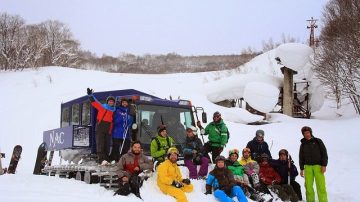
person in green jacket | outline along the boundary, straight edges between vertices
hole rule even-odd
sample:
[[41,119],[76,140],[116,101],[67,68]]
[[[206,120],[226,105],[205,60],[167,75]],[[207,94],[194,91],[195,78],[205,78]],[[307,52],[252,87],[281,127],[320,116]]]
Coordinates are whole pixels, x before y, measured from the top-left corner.
[[[209,123],[206,127],[205,130],[202,130],[202,135],[209,135],[208,139],[209,141],[208,142],[204,144],[204,151],[207,153],[211,152],[212,154],[212,162],[215,162],[216,157],[220,155],[228,141],[229,134],[228,129],[221,116],[220,112],[216,111],[213,115],[213,122]],[[203,128],[200,124],[200,122],[196,123],[200,129],[204,129]]]
[[165,125],[160,125],[158,128],[158,135],[151,141],[150,150],[151,155],[156,162],[157,160],[157,164],[155,165],[158,165],[165,160],[167,154],[167,150],[172,147],[173,147],[174,143],[174,142],[173,138],[168,136],[167,131]]
[[313,185],[315,179],[316,185],[318,198],[319,202],[328,202],[327,195],[325,177],[326,168],[328,163],[328,159],[327,150],[322,140],[313,136],[311,127],[305,126],[301,130],[303,137],[301,140],[301,144],[299,153],[300,175],[305,178],[306,200],[308,202],[315,202],[315,195]]

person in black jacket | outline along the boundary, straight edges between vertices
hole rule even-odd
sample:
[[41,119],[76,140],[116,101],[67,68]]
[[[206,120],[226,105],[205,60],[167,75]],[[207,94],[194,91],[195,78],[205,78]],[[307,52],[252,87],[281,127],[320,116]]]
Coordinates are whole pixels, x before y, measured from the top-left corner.
[[311,127],[305,126],[301,130],[304,138],[301,139],[301,144],[299,153],[300,175],[305,178],[306,201],[315,201],[315,195],[313,187],[313,183],[315,178],[318,198],[320,202],[328,202],[327,195],[325,177],[324,173],[326,172],[326,168],[328,161],[328,157],[326,148],[322,140],[313,136]]
[[302,200],[301,188],[299,184],[295,180],[296,176],[298,175],[298,171],[291,157],[286,149],[281,149],[279,152],[279,158],[276,160],[271,160],[269,161],[270,165],[274,168],[279,175],[280,175],[281,179],[280,185],[287,185],[287,184],[291,185],[293,192],[295,191],[296,195],[297,196],[292,196],[294,194],[291,194],[291,199],[292,198],[296,198],[298,200]]
[[264,131],[262,130],[258,130],[256,131],[256,135],[252,140],[248,142],[246,148],[249,148],[251,152],[251,158],[259,162],[259,157],[264,153],[268,155],[271,160],[272,158],[271,153],[270,153],[268,144],[264,141]]

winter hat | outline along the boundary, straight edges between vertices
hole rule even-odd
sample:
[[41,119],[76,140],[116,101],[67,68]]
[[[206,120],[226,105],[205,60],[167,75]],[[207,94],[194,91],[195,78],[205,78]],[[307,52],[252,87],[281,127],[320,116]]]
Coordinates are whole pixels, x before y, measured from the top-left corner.
[[242,150],[242,154],[244,154],[246,152],[251,153],[251,150],[249,148],[245,148]]
[[238,158],[239,156],[239,150],[237,149],[231,149],[233,150],[229,150],[229,158],[232,154],[236,154]]
[[176,147],[172,147],[168,149],[167,152],[167,157],[169,158],[171,154],[175,154],[174,153],[178,156],[179,156],[179,152],[177,148]]
[[302,127],[301,131],[304,136],[304,133],[307,131],[309,131],[312,136],[312,130],[309,126],[305,126],[303,127]]
[[193,126],[189,127],[187,127],[186,130],[187,132],[191,132],[189,131],[193,132],[194,135],[198,135],[195,133],[197,132],[197,128]]
[[288,151],[285,149],[281,149],[279,152],[279,156],[282,154],[286,154],[284,155],[288,156]]
[[216,162],[221,161],[225,162],[226,160],[226,158],[224,156],[220,155],[221,156],[217,156],[215,159],[215,163],[218,163]]
[[257,130],[256,133],[256,137],[260,137],[258,136],[263,137],[264,137],[264,131],[262,130]]
[[115,103],[115,97],[113,96],[108,96],[106,100],[106,104],[107,103],[111,100],[113,100]]
[[166,126],[164,125],[159,125],[157,129],[158,130],[158,134],[159,134],[163,131],[166,130]]
[[260,159],[261,163],[264,159],[268,160],[269,158],[269,157],[266,153],[262,153],[264,154],[261,154],[260,158],[261,160]]
[[213,117],[221,116],[221,113],[217,111],[215,113],[214,111]]

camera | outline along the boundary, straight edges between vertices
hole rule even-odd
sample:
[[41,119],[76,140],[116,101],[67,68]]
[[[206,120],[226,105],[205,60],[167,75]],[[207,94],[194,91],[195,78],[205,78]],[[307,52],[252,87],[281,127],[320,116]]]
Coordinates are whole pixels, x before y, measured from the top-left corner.
[[0,158],[5,158],[5,153],[0,153]]

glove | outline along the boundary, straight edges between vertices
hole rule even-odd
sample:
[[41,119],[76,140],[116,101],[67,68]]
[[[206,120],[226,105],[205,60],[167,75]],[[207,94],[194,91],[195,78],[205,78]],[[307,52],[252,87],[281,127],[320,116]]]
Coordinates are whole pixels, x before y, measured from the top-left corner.
[[212,191],[211,190],[208,190],[204,193],[205,195],[212,194]]
[[183,179],[182,182],[183,183],[189,185],[191,183],[190,179],[186,178],[187,179]]
[[179,188],[184,187],[182,186],[184,185],[179,182],[174,180],[171,185],[177,188]]
[[87,95],[91,95],[93,92],[93,90],[89,88],[87,88]]

